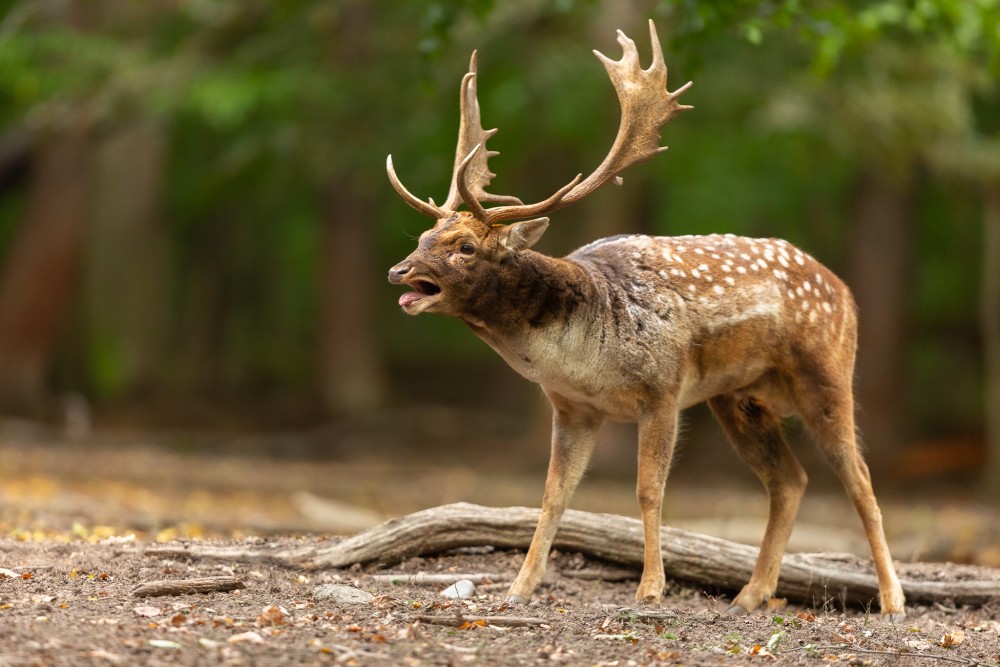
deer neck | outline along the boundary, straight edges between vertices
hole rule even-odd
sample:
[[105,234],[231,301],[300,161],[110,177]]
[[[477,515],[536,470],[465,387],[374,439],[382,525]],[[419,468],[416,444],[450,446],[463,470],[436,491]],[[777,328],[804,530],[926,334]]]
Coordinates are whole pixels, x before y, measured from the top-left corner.
[[530,250],[514,253],[504,260],[490,282],[461,317],[468,326],[510,362],[509,349],[519,347],[523,341],[553,334],[560,335],[579,321],[592,306],[593,285],[579,265],[569,260],[550,257]]

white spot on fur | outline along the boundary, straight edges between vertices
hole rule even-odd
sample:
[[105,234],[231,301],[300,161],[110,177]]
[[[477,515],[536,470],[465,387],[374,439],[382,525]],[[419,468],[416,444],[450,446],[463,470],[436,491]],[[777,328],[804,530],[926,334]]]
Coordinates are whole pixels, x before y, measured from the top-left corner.
[[699,278],[701,274],[699,270],[700,269],[694,269],[691,271],[691,275],[695,278]]
[[699,255],[703,255],[705,254],[703,249],[699,248],[695,248],[694,251],[695,253]]
[[833,308],[829,302],[822,302],[822,307],[825,312],[829,314],[833,312]]
[[767,268],[767,262],[763,259],[758,259],[756,263],[760,268]]
[[731,286],[735,286],[735,279],[730,276],[726,276],[724,279],[727,284]]
[[705,272],[709,271],[709,268],[707,264],[700,264],[698,268],[700,271]]
[[803,283],[803,288],[805,292],[811,292],[812,288],[811,284],[807,281]]
[[689,291],[693,291],[692,292],[696,291],[696,287],[694,283],[690,283],[688,286]]
[[784,256],[779,256],[778,260],[782,267],[789,268],[790,264],[789,263],[785,258]]
[[747,269],[743,266],[736,266],[736,271],[741,274],[745,274]]
[[803,255],[800,253],[796,253],[794,257],[795,261],[800,265],[804,265],[805,261]]
[[731,270],[730,266],[725,264],[722,264],[720,268],[725,272],[730,272]]

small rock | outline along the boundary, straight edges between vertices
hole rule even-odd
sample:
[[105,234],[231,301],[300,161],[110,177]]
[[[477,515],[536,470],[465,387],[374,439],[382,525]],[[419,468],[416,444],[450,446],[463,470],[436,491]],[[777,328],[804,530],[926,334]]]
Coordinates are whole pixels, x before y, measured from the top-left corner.
[[182,649],[183,647],[181,644],[175,641],[167,640],[153,639],[148,641],[149,645],[155,648],[170,649]]
[[476,588],[473,582],[466,579],[462,579],[444,589],[440,594],[443,597],[454,599],[465,599],[474,596],[476,592]]
[[340,584],[323,584],[315,587],[313,593],[315,598],[320,599],[329,599],[346,604],[367,604],[373,599],[373,595],[363,590],[351,586]]

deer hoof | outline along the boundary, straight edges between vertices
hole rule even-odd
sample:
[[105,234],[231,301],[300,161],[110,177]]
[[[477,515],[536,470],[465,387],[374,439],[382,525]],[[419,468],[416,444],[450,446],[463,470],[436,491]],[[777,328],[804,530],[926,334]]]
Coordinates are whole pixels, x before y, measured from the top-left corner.
[[738,604],[733,604],[726,610],[725,614],[732,616],[741,616],[748,615],[748,610],[742,606]]
[[529,600],[525,597],[520,595],[515,594],[507,595],[506,602],[510,604],[520,605],[524,605],[528,604]]

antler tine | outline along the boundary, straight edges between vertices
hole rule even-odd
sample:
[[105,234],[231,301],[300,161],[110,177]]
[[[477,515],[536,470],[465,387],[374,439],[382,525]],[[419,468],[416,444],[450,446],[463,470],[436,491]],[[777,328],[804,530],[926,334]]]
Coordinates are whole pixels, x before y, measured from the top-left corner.
[[676,103],[677,98],[691,86],[689,82],[672,93],[667,90],[667,70],[654,23],[650,19],[649,24],[653,58],[649,68],[641,69],[638,51],[634,41],[619,29],[617,40],[623,50],[622,59],[615,61],[597,51],[593,52],[604,65],[618,96],[622,112],[618,133],[610,152],[594,172],[582,181],[577,180],[542,203],[529,205],[496,207],[485,211],[492,223],[517,219],[549,212],[569,205],[581,199],[608,181],[621,183],[620,172],[632,165],[646,160],[667,149],[659,145],[661,128],[677,113],[693,107]]
[[435,219],[443,217],[443,211],[433,204],[433,200],[429,203],[420,199],[408,191],[403,185],[395,172],[391,154],[387,156],[386,167],[390,182],[406,203],[419,212]]
[[495,175],[488,169],[488,160],[500,153],[488,150],[479,151],[477,146],[485,147],[486,141],[497,133],[497,129],[483,130],[477,92],[477,52],[473,50],[468,72],[463,78],[460,90],[460,123],[452,181],[443,208],[454,211],[463,201],[473,212],[482,210],[481,202],[505,203],[519,205],[522,201],[515,197],[487,193],[485,189]]
[[546,199],[536,203],[527,205],[497,207],[485,210],[483,220],[489,225],[511,220],[532,217],[550,211],[556,210],[564,206],[564,197],[579,184],[583,176],[581,172],[573,180],[558,190]]
[[460,195],[476,218],[481,220],[485,219],[486,211],[476,197],[474,193],[470,191],[466,175],[469,166],[483,147],[483,143],[478,143],[472,150],[462,161],[456,169],[454,182]]

